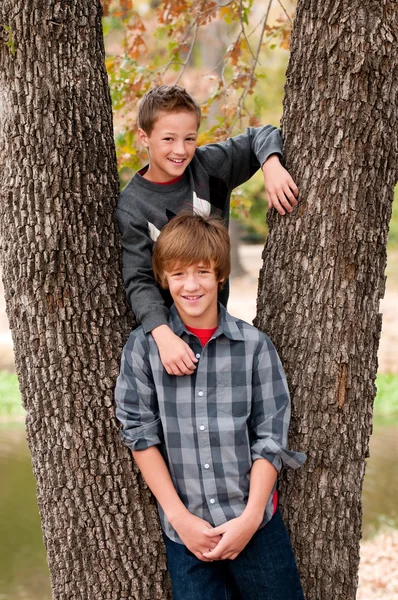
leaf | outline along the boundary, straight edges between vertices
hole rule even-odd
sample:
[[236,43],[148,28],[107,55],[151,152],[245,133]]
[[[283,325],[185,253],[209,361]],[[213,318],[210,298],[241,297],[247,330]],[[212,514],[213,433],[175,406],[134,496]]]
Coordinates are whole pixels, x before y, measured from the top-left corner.
[[[138,3],[134,5],[133,0],[102,0],[105,15],[104,29],[113,47],[119,43],[120,51],[114,50],[114,56],[107,56],[106,63],[111,91],[116,135],[127,128],[132,130],[117,141],[117,149],[119,169],[125,174],[131,169],[136,169],[146,158],[135,136],[138,102],[149,88],[164,83],[171,84],[177,82],[198,98],[202,106],[202,123],[198,141],[199,145],[224,139],[239,132],[242,127],[261,124],[265,106],[269,107],[274,98],[263,84],[266,74],[261,64],[267,64],[268,57],[263,51],[272,47],[286,49],[290,43],[291,23],[284,17],[269,23],[265,29],[265,39],[257,41],[261,19],[261,10],[265,15],[266,7],[262,3],[251,0],[234,0],[228,5],[220,7],[212,0],[166,0],[154,7],[154,3]],[[214,56],[218,63],[217,69],[204,63],[203,43],[213,47],[209,33],[220,37],[220,41],[228,46],[223,55],[219,56],[214,43]],[[261,43],[259,58],[255,59],[257,47]],[[216,28],[207,27],[216,22],[221,25]],[[116,41],[124,38],[124,46]]]
[[107,16],[109,15],[109,11],[112,0],[101,0],[103,15],[103,16]]

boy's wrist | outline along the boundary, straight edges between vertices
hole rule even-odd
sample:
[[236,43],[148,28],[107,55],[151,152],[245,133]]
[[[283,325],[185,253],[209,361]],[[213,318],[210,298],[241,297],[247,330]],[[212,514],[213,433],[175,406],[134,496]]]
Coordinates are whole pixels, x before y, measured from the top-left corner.
[[167,518],[172,527],[177,530],[178,525],[183,519],[187,517],[191,514],[188,510],[183,504],[182,506],[172,511],[169,511],[166,515]]
[[156,343],[157,343],[171,333],[171,334],[175,335],[167,324],[161,324],[154,328],[151,332],[152,335]]
[[280,156],[277,154],[276,153],[269,155],[266,159],[261,166],[261,167],[263,170],[266,165],[269,166],[273,163],[277,162],[280,163]]
[[265,509],[261,511],[252,509],[246,507],[241,516],[242,521],[244,521],[247,526],[255,531],[259,528],[263,520],[264,516],[264,511]]
[[154,337],[159,335],[162,331],[166,331],[166,329],[170,329],[168,325],[166,324],[160,324],[151,331],[151,332]]

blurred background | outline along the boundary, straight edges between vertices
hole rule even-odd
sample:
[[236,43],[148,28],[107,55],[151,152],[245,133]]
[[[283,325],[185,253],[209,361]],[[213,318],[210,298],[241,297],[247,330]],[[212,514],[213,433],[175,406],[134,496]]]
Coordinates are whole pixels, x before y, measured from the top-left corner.
[[[103,23],[107,56],[106,60],[113,104],[115,132],[121,188],[146,159],[135,140],[137,102],[153,83],[180,83],[202,103],[205,118],[200,133],[200,144],[235,134],[247,126],[269,123],[279,126],[282,110],[283,91],[295,2],[270,2],[268,8],[259,0],[241,5],[246,12],[238,18],[237,4],[231,3],[222,8],[213,9],[199,22],[193,8],[188,18],[186,10],[175,10],[182,3],[170,2],[164,6],[156,1],[132,3],[126,0],[122,2],[105,2]],[[398,585],[395,566],[398,558],[397,515],[398,481],[396,474],[398,448],[398,200],[394,201],[388,246],[387,287],[380,309],[383,314],[383,328],[379,354],[378,390],[374,412],[374,426],[363,494],[363,544],[358,599],[398,599]],[[49,600],[51,595],[35,495],[35,487],[25,435],[24,418],[14,366],[12,340],[5,311],[4,293],[0,284],[0,475],[1,479],[0,520],[0,600]],[[239,189],[233,197],[231,233],[234,241],[233,273],[229,311],[251,323],[256,313],[257,278],[262,261],[261,255],[267,233],[266,220],[267,207],[261,172]],[[253,62],[258,48],[258,61]]]

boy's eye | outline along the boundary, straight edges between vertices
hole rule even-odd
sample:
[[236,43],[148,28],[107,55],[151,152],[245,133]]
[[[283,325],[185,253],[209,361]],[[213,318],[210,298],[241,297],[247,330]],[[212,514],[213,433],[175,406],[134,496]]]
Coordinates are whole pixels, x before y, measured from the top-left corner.
[[196,137],[188,137],[187,140],[188,141],[196,142]]

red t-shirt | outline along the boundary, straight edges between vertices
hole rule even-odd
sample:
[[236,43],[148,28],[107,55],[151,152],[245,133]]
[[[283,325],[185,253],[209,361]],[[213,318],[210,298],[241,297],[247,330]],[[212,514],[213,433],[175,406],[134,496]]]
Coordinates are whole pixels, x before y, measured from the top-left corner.
[[218,327],[208,329],[198,328],[194,328],[187,326],[186,325],[186,329],[198,337],[201,343],[201,344],[203,348],[206,344],[211,338],[217,329]]
[[[152,182],[150,183],[155,183],[159,185],[169,185],[175,183],[176,183],[184,176],[182,175],[179,176],[169,181],[165,182]],[[138,171],[138,174],[142,176],[147,172],[148,168],[149,167],[144,167],[144,168]]]

